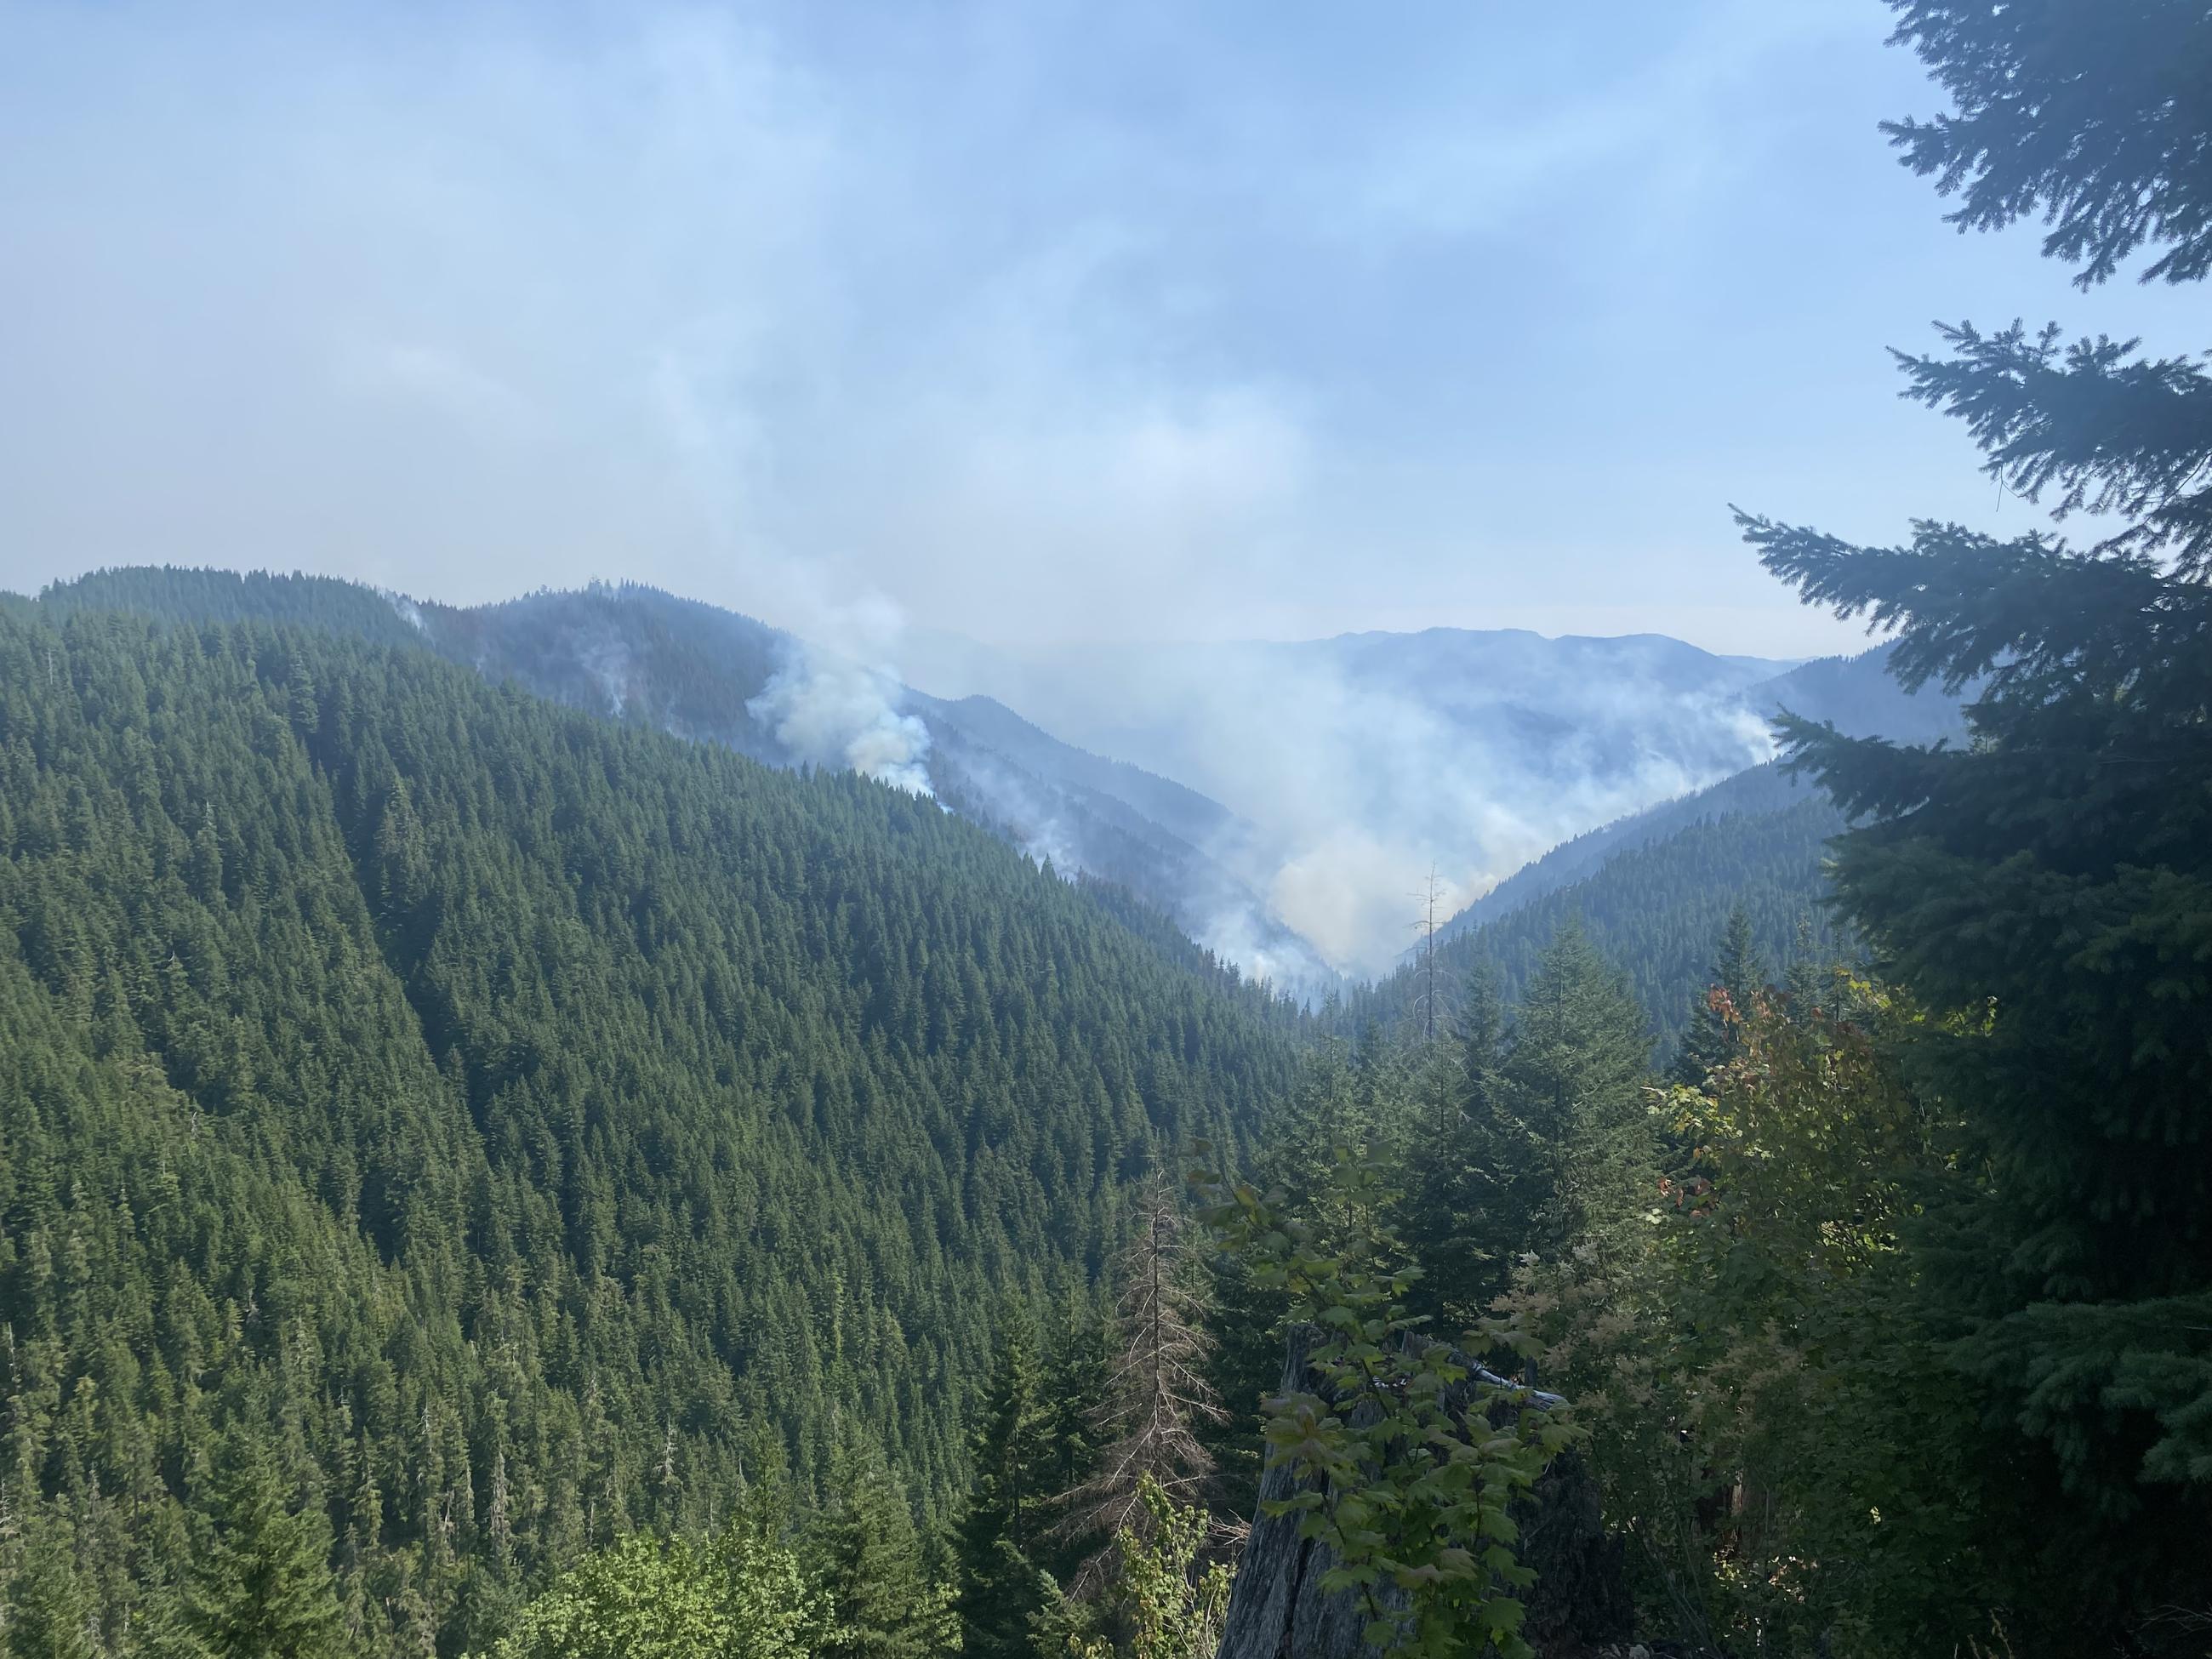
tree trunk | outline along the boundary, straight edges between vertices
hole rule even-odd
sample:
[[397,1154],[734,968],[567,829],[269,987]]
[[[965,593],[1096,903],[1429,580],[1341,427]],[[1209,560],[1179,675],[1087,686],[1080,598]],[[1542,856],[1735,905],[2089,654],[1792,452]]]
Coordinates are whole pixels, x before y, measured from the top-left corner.
[[[1574,1452],[1560,1455],[1516,1508],[1520,1559],[1539,1576],[1524,1597],[1529,1610],[1522,1634],[1545,1659],[1560,1659],[1630,1638],[1632,1611],[1624,1580],[1621,1545],[1603,1534],[1595,1483]],[[1267,1516],[1264,1504],[1291,1497],[1298,1487],[1286,1467],[1268,1470],[1260,1488],[1261,1504],[1239,1563],[1218,1659],[1375,1659],[1362,1639],[1365,1617],[1355,1594],[1322,1594],[1319,1583],[1336,1559],[1327,1545],[1300,1538],[1298,1516]],[[1305,1368],[1306,1336],[1294,1332],[1289,1343],[1282,1392],[1318,1392],[1318,1381]],[[1455,1356],[1470,1374],[1446,1399],[1462,1421],[1480,1381],[1504,1382],[1462,1355]],[[1535,1395],[1546,1406],[1562,1404],[1556,1396]]]

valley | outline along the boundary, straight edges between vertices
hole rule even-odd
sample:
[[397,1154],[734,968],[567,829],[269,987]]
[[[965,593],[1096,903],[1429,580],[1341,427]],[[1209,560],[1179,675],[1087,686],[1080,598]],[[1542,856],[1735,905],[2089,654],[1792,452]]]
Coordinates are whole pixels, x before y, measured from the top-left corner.
[[0,3],[0,1659],[2209,1659],[2212,1594],[2212,362],[2197,350],[2212,257],[2212,12],[2166,0],[1314,9],[805,5],[95,8]]

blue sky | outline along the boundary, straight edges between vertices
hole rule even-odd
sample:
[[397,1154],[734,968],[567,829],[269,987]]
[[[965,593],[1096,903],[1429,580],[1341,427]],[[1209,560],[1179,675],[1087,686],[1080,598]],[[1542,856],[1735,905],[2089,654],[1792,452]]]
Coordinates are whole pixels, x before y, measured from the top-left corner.
[[1001,642],[1301,635],[1436,624],[1674,634],[1720,651],[1802,655],[1856,640],[1771,584],[1731,533],[1729,501],[1870,539],[1899,536],[1913,514],[2017,527],[2034,511],[2000,498],[1957,428],[1901,401],[1883,347],[1923,345],[1933,318],[2044,319],[2191,349],[2185,295],[2123,282],[2084,296],[2037,254],[2033,230],[1960,238],[1874,131],[1878,119],[1938,104],[1877,0],[1563,0],[1558,4],[826,3],[704,8],[21,5],[0,7],[0,583],[22,589],[96,564],[149,559],[319,569],[463,602],[599,576],[641,578],[817,632],[953,629]]

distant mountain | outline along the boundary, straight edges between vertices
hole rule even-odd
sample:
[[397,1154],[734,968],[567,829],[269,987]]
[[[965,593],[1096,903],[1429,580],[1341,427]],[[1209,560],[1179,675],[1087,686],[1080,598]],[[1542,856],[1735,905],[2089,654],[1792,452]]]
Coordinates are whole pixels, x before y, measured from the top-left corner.
[[1909,693],[1889,672],[1892,646],[1885,644],[1852,656],[1824,658],[1802,663],[1783,674],[1746,689],[1744,700],[1764,715],[1783,710],[1814,720],[1829,722],[1850,734],[1917,744],[1965,735],[1960,705],[1972,689],[1955,698],[1933,685]]
[[[1744,908],[1770,969],[1778,975],[1802,951],[1824,963],[1851,949],[1826,910],[1825,846],[1846,822],[1826,793],[1770,761],[1578,836],[1531,862],[1459,912],[1440,931],[1440,963],[1448,998],[1477,955],[1494,962],[1510,995],[1525,983],[1544,945],[1568,915],[1579,915],[1596,942],[1629,975],[1662,1043],[1672,1044],[1704,988],[1717,937],[1731,908]],[[1859,736],[1923,744],[1964,735],[1959,702],[1932,689],[1908,695],[1888,672],[1889,648],[1883,646],[1853,657],[1816,659],[1743,688],[1742,705],[1762,719],[1783,708]],[[1417,952],[1407,952],[1396,972],[1357,1005],[1384,1020],[1407,1016],[1425,992]]]
[[[1887,672],[1887,649],[1804,663],[1717,654],[1662,635],[1552,639],[1522,630],[1363,633],[1300,642],[1060,649],[1029,657],[938,636],[901,643],[901,672],[730,611],[630,584],[532,595],[471,609],[401,599],[326,580],[133,569],[50,589],[41,607],[125,607],[210,620],[250,616],[316,623],[386,643],[414,640],[489,677],[592,714],[723,745],[773,764],[850,767],[933,796],[1056,870],[1123,886],[1221,957],[1303,998],[1340,987],[1340,970],[1388,973],[1411,940],[1416,891],[1433,868],[1447,900],[1468,900],[1446,928],[1455,938],[1598,873],[1612,859],[1697,825],[1795,810],[1800,795],[1769,769],[1771,716],[1784,708],[1857,732],[1919,741],[1956,728],[1956,702],[1931,690],[1909,697]],[[1817,860],[1802,884],[1808,903],[1817,890]]]
[[1233,811],[1237,829],[1195,843],[1341,967],[1385,972],[1408,942],[1418,889],[1433,867],[1449,901],[1472,898],[1571,837],[1731,775],[1771,755],[1766,687],[1791,685],[1792,661],[1715,654],[1663,635],[1547,638],[1528,631],[1437,629],[1413,634],[1359,633],[1309,641],[1061,649],[1028,654],[926,638],[908,661],[915,678],[938,693],[986,692],[1080,746],[1179,780]]
[[[1502,882],[1451,918],[1443,932],[1449,937],[1520,908],[1598,870],[1614,856],[1696,825],[1792,811],[1818,790],[1768,762],[1564,842]],[[1854,657],[1815,659],[1746,688],[1741,697],[1747,709],[1763,720],[1784,709],[1808,719],[1828,721],[1853,735],[1918,744],[1964,736],[1959,702],[1932,688],[1911,695],[1888,673],[1889,647],[1884,645]]]
[[105,571],[47,590],[38,604],[50,613],[118,608],[198,622],[259,618],[325,627],[387,644],[413,643],[568,707],[731,749],[769,764],[849,766],[933,796],[1068,877],[1081,872],[1124,886],[1249,975],[1303,995],[1333,988],[1339,978],[1317,951],[1274,918],[1267,903],[1201,847],[1249,834],[1224,806],[1170,781],[1073,747],[985,696],[945,701],[908,690],[889,669],[851,659],[736,612],[632,583],[533,594],[474,608],[413,599],[325,578],[159,568]]
[[[1808,787],[1771,797],[1789,803],[1773,810],[1736,810],[1770,791],[1789,791],[1791,786],[1769,766],[1699,794],[1697,811],[1684,814],[1680,803],[1612,830],[1607,848],[1594,859],[1548,861],[1454,932],[1437,949],[1438,1000],[1443,1011],[1455,1010],[1469,969],[1478,957],[1496,964],[1506,997],[1517,1000],[1556,929],[1571,915],[1578,917],[1600,950],[1628,975],[1662,1050],[1672,1049],[1705,986],[1720,933],[1732,908],[1745,908],[1764,960],[1776,976],[1802,954],[1825,963],[1851,949],[1821,903],[1826,843],[1844,827],[1841,815],[1822,792]],[[1422,964],[1410,959],[1391,975],[1347,1000],[1353,1018],[1392,1022],[1417,1016],[1427,988]]]
[[1548,895],[1588,878],[1618,856],[1689,830],[1731,819],[1751,819],[1787,812],[1814,799],[1827,805],[1825,795],[1815,787],[1790,776],[1778,763],[1770,762],[1736,774],[1716,784],[1620,819],[1565,842],[1510,877],[1449,920],[1439,932],[1446,939],[1530,906]]

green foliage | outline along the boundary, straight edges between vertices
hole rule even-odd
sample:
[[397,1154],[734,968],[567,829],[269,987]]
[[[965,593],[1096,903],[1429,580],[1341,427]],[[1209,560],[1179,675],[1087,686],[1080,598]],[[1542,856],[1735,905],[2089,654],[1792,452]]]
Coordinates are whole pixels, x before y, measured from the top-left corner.
[[258,623],[318,628],[343,633],[383,646],[409,646],[420,637],[386,597],[361,584],[319,575],[143,566],[100,570],[46,588],[38,597],[36,611],[56,623],[75,614],[123,611],[186,624]]
[[971,1451],[972,1482],[956,1540],[957,1593],[954,1605],[963,1653],[991,1659],[1012,1659],[1033,1652],[1032,1625],[1059,1598],[1057,1587],[1029,1553],[1040,1542],[1053,1463],[1047,1407],[1040,1395],[1038,1364],[1027,1322],[1016,1316],[1003,1322],[997,1359],[978,1413]]
[[1116,1534],[1109,1614],[1121,1637],[1113,1644],[1094,1638],[1070,1644],[1073,1659],[1210,1659],[1219,1647],[1232,1579],[1231,1569],[1218,1562],[1200,1568],[1198,1557],[1212,1528],[1203,1509],[1177,1504],[1150,1474],[1140,1477],[1137,1495],[1149,1522],[1141,1533],[1127,1528]]
[[1962,228],[1996,229],[2040,210],[2051,226],[2043,245],[2045,254],[2082,264],[2081,285],[2102,282],[2145,243],[2166,250],[2142,275],[2179,283],[2212,274],[2212,146],[2208,146],[2203,89],[2212,64],[2203,11],[2186,0],[2141,0],[2126,5],[1991,5],[1968,0],[1890,0],[1899,16],[1894,40],[1912,44],[1953,100],[1953,110],[1931,120],[1909,119],[1883,124],[1911,168],[1963,200],[1949,218]]
[[[2212,1065],[2212,377],[2191,360],[2142,360],[2133,342],[1947,329],[1948,356],[1904,360],[1913,397],[1966,420],[1999,480],[2064,514],[2081,508],[2119,520],[2086,551],[2043,531],[2001,540],[1954,525],[1921,521],[1905,546],[1862,546],[1763,517],[1741,520],[1765,565],[1814,604],[1896,630],[1893,666],[1905,684],[1975,685],[1966,747],[1933,749],[1858,742],[1802,720],[1784,723],[1791,755],[1863,823],[1837,843],[1835,890],[1889,980],[1935,1016],[1899,1049],[1911,1087],[1956,1111],[1990,1179],[1933,1207],[1912,1231],[1924,1272],[1916,1285],[1964,1383],[2013,1437],[1978,1491],[1976,1541],[2019,1585],[2021,1637],[2051,1648],[2124,1636],[2152,1649],[2180,1642],[2173,1609],[2207,1613],[2201,1539],[2212,1530],[2212,1144],[2204,1113]],[[2212,177],[2204,168],[2203,70],[2212,59],[2212,23],[2198,7],[1975,7],[1905,0],[1899,26],[1952,95],[1954,113],[1892,129],[1914,167],[1965,193],[1960,223],[1991,228],[2040,209],[2053,221],[2048,251],[2079,262],[2091,288],[2141,246],[2165,248],[2145,275],[2191,281],[2212,270]],[[2063,1564],[2069,1594],[2047,1593]]]
[[805,1638],[816,1614],[793,1553],[732,1527],[708,1544],[635,1535],[577,1564],[525,1611],[495,1650],[495,1659],[809,1659],[813,1650]]
[[1164,954],[1074,890],[930,805],[849,776],[804,776],[551,708],[421,652],[262,625],[181,629],[81,607],[63,626],[0,617],[0,1500],[22,1526],[63,1518],[80,1538],[99,1631],[146,1628],[195,1562],[219,1446],[240,1435],[262,1444],[295,1514],[319,1516],[346,1650],[374,1656],[490,1646],[513,1613],[572,1562],[632,1531],[707,1532],[769,1467],[787,1463],[799,1507],[824,1490],[842,1424],[901,1471],[926,1522],[951,1509],[967,1479],[962,1412],[993,1360],[993,1303],[1062,1300],[1091,1281],[1119,1238],[1121,1186],[1194,1133],[1241,1138],[1292,1074],[1285,1037],[1218,975]]
[[102,1649],[97,1637],[97,1612],[79,1579],[74,1559],[73,1542],[58,1524],[38,1528],[22,1545],[20,1562],[6,1585],[0,1636],[7,1659],[100,1659]]
[[823,1624],[810,1643],[816,1659],[926,1659],[949,1648],[957,1628],[951,1614],[949,1587],[933,1583],[926,1566],[922,1542],[905,1492],[873,1449],[848,1447],[832,1464],[826,1501],[806,1527],[805,1557]]
[[1288,1212],[1283,1194],[1198,1176],[1216,1200],[1206,1216],[1261,1283],[1284,1291],[1293,1325],[1311,1332],[1305,1358],[1319,1389],[1277,1396],[1265,1402],[1268,1466],[1286,1465],[1302,1485],[1295,1497],[1272,1504],[1270,1514],[1299,1513],[1302,1536],[1324,1543],[1336,1559],[1322,1580],[1322,1589],[1354,1591],[1365,1606],[1367,1640],[1396,1653],[1440,1655],[1463,1652],[1470,1642],[1514,1655],[1530,1651],[1517,1632],[1525,1610],[1514,1594],[1532,1581],[1512,1549],[1519,1532],[1510,1509],[1569,1437],[1568,1429],[1529,1407],[1526,1391],[1477,1381],[1462,1425],[1447,1407],[1447,1391],[1470,1380],[1450,1346],[1420,1337],[1405,1301],[1417,1275],[1381,1218],[1393,1200],[1377,1160],[1340,1148],[1310,1217]]
[[1694,1000],[1692,1013],[1669,1074],[1672,1081],[1693,1087],[1704,1082],[1714,1069],[1727,1063],[1735,1054],[1733,1011],[1747,1007],[1750,998],[1767,985],[1767,976],[1753,936],[1748,914],[1740,906],[1732,911],[1720,938],[1706,986]]
[[[1415,1154],[1407,1158],[1400,1225],[1425,1266],[1412,1291],[1413,1305],[1450,1329],[1468,1330],[1488,1316],[1491,1303],[1506,1289],[1513,1261],[1538,1245],[1535,1218],[1544,1207],[1555,1160],[1520,1112],[1504,1074],[1510,1036],[1493,966],[1479,958],[1468,974],[1469,988],[1457,1027],[1457,1067],[1440,1064],[1427,1085]],[[1449,1050],[1440,1043],[1435,1058],[1445,1060]]]
[[1783,1002],[1763,991],[1721,1005],[1733,1059],[1668,1097],[1676,1139],[1691,1150],[1652,1224],[1605,1256],[1580,1255],[1524,1274],[1514,1304],[1547,1347],[1547,1376],[1575,1399],[1612,1522],[1629,1537],[1652,1624],[1699,1648],[1899,1656],[1990,1639],[2002,1596],[1972,1545],[1976,1467],[1990,1449],[1913,1292],[1915,1266],[1905,1241],[1923,1204],[1955,1182],[1956,1124],[1925,1106],[1905,1084],[1882,1035],[1917,1023],[1881,993],[1862,983],[1832,988],[1826,1000],[1852,1017]]
[[[1856,945],[1825,911],[1826,847],[1846,821],[1833,802],[1818,790],[1762,789],[1739,805],[1723,793],[1713,816],[1683,824],[1650,841],[1610,851],[1587,872],[1492,914],[1438,946],[1439,977],[1465,992],[1480,962],[1491,964],[1499,994],[1509,1005],[1523,1000],[1552,940],[1571,919],[1578,921],[1591,944],[1625,976],[1652,1032],[1670,1055],[1708,987],[1713,942],[1738,908],[1747,915],[1755,950],[1767,962],[1795,960],[1802,927],[1811,930],[1803,947],[1820,964],[1853,952]],[[1422,981],[1409,966],[1349,1000],[1353,1020],[1409,1021]],[[1765,782],[1765,769],[1744,775]]]
[[1547,946],[1515,1018],[1510,1042],[1498,1072],[1498,1089],[1527,1147],[1517,1158],[1530,1176],[1516,1182],[1526,1207],[1509,1218],[1526,1252],[1555,1260],[1568,1250],[1601,1248],[1648,1205],[1651,1182],[1652,1128],[1646,1100],[1650,1047],[1645,1024],[1620,975],[1607,963],[1575,920],[1570,919]]
[[212,1506],[212,1525],[194,1568],[188,1607],[196,1633],[214,1659],[319,1659],[342,1651],[328,1559],[331,1537],[323,1510],[291,1492],[257,1437],[240,1432],[229,1437],[218,1460]]

